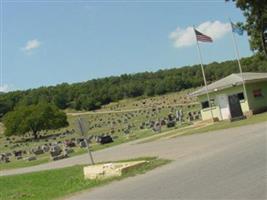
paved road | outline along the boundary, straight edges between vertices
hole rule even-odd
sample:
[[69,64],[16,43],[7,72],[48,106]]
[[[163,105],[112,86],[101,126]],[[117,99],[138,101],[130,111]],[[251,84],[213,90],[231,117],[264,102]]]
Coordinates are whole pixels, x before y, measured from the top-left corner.
[[[114,199],[118,200],[135,199],[206,199],[246,199],[250,200],[255,199],[267,199],[267,129],[267,124],[259,124],[250,126],[209,133],[177,138],[178,139],[167,141],[158,141],[154,143],[161,151],[161,156],[176,159],[173,163],[142,175],[130,178],[88,191],[83,192],[67,199],[67,200]],[[150,153],[156,149],[150,144],[146,144],[147,150]],[[147,149],[151,147],[151,152]],[[156,154],[160,153],[157,150]]]

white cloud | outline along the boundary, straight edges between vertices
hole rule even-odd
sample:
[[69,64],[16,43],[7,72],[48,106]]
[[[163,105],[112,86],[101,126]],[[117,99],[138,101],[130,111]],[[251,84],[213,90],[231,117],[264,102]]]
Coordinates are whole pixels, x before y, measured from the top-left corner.
[[5,85],[0,86],[0,92],[8,92],[10,89],[8,85],[4,84]]
[[[210,22],[212,21],[207,21],[203,23],[196,27],[196,29],[205,34],[209,36],[214,40],[216,40],[221,38],[229,32],[231,31],[231,28],[229,23],[225,23],[218,21]],[[190,46],[194,45],[196,40],[195,37],[194,31],[192,26],[190,26],[184,29],[179,27],[174,31],[170,33],[169,37],[173,42],[175,47],[178,48]]]
[[39,40],[35,39],[27,41],[26,45],[21,49],[27,52],[33,51],[32,50],[40,47],[41,43]]

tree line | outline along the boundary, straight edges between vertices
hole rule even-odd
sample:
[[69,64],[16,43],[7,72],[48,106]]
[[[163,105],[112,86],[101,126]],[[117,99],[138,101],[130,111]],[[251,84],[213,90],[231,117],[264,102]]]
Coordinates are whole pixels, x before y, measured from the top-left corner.
[[[36,105],[40,103],[48,103],[53,104],[60,109],[65,109],[69,108],[79,110],[94,110],[99,108],[103,105],[126,98],[145,96],[151,96],[160,95],[171,92],[177,92],[185,89],[197,87],[203,85],[203,79],[200,66],[198,64],[193,66],[185,66],[180,68],[176,68],[161,70],[154,72],[147,72],[132,74],[124,74],[120,76],[112,76],[104,78],[95,79],[84,82],[72,84],[64,83],[54,86],[42,87],[35,89],[31,89],[24,91],[16,91],[0,94],[0,116],[4,115],[8,112],[14,110],[15,107],[22,106]],[[238,65],[236,61],[226,61],[221,63],[215,62],[211,63],[205,66],[205,70],[208,83],[209,83],[222,78],[232,73],[239,73]],[[267,61],[258,56],[254,56],[241,59],[244,72],[267,72]]]

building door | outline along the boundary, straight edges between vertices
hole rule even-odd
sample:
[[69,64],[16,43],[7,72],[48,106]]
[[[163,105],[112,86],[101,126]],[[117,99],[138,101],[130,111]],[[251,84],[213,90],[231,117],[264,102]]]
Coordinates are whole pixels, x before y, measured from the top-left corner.
[[237,94],[229,96],[228,97],[229,103],[231,116],[232,120],[234,118],[239,118],[243,117],[243,113],[241,108],[240,101]]
[[230,118],[230,113],[228,100],[227,95],[223,94],[224,95],[219,95],[218,97],[218,101],[221,114],[222,121],[223,120],[225,120]]

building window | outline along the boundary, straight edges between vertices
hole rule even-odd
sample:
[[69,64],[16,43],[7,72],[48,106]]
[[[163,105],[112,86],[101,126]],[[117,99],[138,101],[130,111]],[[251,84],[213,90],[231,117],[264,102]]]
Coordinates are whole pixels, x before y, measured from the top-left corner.
[[210,107],[209,106],[209,102],[207,101],[203,101],[205,102],[201,102],[202,108],[203,109]]
[[253,95],[255,98],[259,97],[263,97],[261,89],[256,89],[254,90],[253,91]]
[[244,93],[242,92],[240,93],[237,94],[237,95],[239,99],[240,100],[244,100]]

